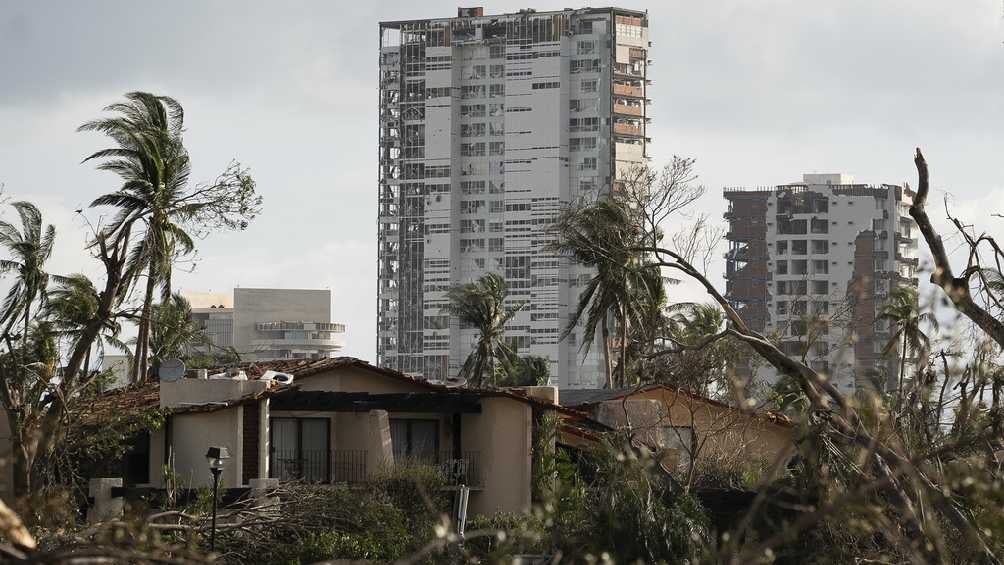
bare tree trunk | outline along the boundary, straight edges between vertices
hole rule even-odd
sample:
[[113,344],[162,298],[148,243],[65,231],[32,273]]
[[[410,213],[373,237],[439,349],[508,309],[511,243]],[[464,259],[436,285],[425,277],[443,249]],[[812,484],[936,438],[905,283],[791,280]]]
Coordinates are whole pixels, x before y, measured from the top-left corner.
[[602,336],[605,368],[606,388],[613,389],[614,387],[611,352],[610,347],[610,340],[609,321],[605,315],[602,324]]
[[137,338],[137,345],[133,361],[133,383],[142,383],[146,381],[147,375],[147,365],[150,327],[152,322],[153,297],[156,284],[155,270],[152,263],[148,269],[148,277],[142,312]]
[[905,372],[907,353],[907,333],[904,328],[903,335],[903,340],[901,356],[901,364],[898,384],[896,402],[897,410],[902,403]]
[[926,211],[926,203],[929,192],[929,173],[926,161],[918,147],[915,157],[915,164],[918,171],[918,190],[908,213],[913,217],[931,252],[935,265],[930,278],[932,283],[942,288],[946,296],[960,312],[969,318],[1000,346],[1004,346],[1004,323],[974,301],[970,288],[970,279],[977,270],[967,269],[957,277],[954,273],[940,234],[934,228]]
[[627,363],[628,327],[627,306],[623,303],[620,308],[620,335],[620,352],[619,370],[620,386],[627,386]]
[[32,444],[38,444],[24,438],[24,434],[30,434],[32,430],[24,430],[23,423],[15,427],[15,422],[10,422],[13,433],[11,439],[12,473],[13,491],[16,496],[23,496],[31,494],[33,483],[32,479],[34,463],[34,451]]

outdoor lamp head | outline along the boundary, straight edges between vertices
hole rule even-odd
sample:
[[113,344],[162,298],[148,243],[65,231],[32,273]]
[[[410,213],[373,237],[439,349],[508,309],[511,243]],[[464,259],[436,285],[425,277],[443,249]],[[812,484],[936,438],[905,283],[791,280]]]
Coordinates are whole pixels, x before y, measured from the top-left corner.
[[206,458],[209,464],[210,469],[216,470],[224,468],[224,460],[230,457],[227,448],[214,446],[209,448],[206,454]]

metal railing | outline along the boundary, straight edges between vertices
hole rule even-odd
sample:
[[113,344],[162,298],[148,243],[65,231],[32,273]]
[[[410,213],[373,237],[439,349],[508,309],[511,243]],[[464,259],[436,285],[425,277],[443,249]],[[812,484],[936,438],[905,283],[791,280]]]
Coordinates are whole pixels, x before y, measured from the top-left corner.
[[295,330],[318,331],[327,331],[341,333],[345,332],[345,325],[338,323],[303,321],[271,321],[267,322],[259,322],[254,325],[257,331],[291,331]]
[[271,476],[284,480],[298,480],[308,482],[327,482],[328,474],[329,452],[325,450],[297,450],[276,450],[272,451],[271,468]]
[[[271,476],[284,481],[299,481],[319,483],[331,482],[362,483],[368,480],[367,450],[277,450],[272,452],[271,469]],[[431,466],[438,470],[447,486],[456,486],[462,484],[475,487],[483,486],[479,451],[464,451],[460,458],[455,458],[453,452],[446,450],[427,460],[412,460],[397,462],[403,466],[416,465]]]
[[357,483],[364,482],[367,478],[367,450],[335,450],[333,453],[333,459],[332,474],[331,478],[333,482]]
[[440,453],[438,466],[447,484],[453,486],[461,484],[468,486],[482,486],[482,480],[480,462],[480,453],[476,451],[464,451],[460,459],[455,459],[453,451],[444,451]]

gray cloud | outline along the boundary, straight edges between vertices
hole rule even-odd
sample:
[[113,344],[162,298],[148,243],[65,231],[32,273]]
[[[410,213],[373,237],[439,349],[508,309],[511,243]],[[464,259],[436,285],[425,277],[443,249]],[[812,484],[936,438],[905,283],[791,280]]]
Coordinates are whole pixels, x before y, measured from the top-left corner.
[[[185,103],[196,179],[207,180],[236,156],[252,167],[266,201],[265,213],[243,234],[216,234],[202,242],[195,272],[178,276],[182,288],[224,290],[236,284],[333,288],[335,318],[350,324],[348,354],[374,357],[375,293],[376,46],[378,21],[452,15],[457,2],[310,2],[184,1],[158,4],[100,0],[90,2],[0,3],[0,178],[11,195],[38,200],[66,235],[53,262],[56,270],[68,272],[89,268],[85,256],[75,251],[83,229],[71,211],[116,186],[114,179],[78,162],[105,141],[72,131],[127,90],[146,89],[173,95]],[[935,185],[951,190],[957,202],[1003,203],[1000,132],[1004,130],[1004,58],[1000,3],[885,0],[716,2],[650,2],[653,37],[653,164],[665,163],[673,153],[695,156],[707,193],[698,208],[719,218],[724,208],[719,189],[724,185],[788,183],[808,171],[845,171],[868,183],[912,180],[912,147],[923,145],[932,164]],[[989,209],[965,206],[973,222],[990,222]],[[527,5],[497,2],[485,6],[489,13],[520,9]],[[539,10],[567,7],[563,0],[536,3]],[[630,0],[622,5],[643,10],[647,4]],[[691,297],[695,291],[677,287],[676,296]]]

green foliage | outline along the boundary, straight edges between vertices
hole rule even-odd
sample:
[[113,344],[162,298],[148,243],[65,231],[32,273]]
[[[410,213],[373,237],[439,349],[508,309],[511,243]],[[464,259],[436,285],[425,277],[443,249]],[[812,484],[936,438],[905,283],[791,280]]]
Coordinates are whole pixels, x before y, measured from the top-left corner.
[[479,558],[482,562],[493,563],[512,563],[514,555],[529,554],[547,554],[550,550],[546,536],[546,527],[542,512],[529,513],[508,513],[502,512],[490,515],[478,515],[469,519],[465,530],[468,536],[473,536],[465,544],[465,550]]
[[372,533],[351,533],[332,531],[310,533],[298,540],[296,545],[291,544],[284,547],[286,553],[280,552],[273,556],[278,558],[274,563],[286,563],[290,565],[308,564],[330,560],[334,558],[343,559],[385,559],[389,558],[385,540]]
[[499,382],[500,386],[511,387],[546,386],[549,381],[549,362],[547,358],[532,355],[515,358],[506,366],[504,378]]
[[441,469],[435,466],[417,463],[394,465],[382,469],[372,477],[367,487],[375,497],[380,497],[402,512],[412,537],[416,543],[422,540],[427,541],[434,536],[433,526],[443,514],[449,515],[452,511],[452,494],[444,490],[446,484]]
[[97,476],[119,476],[122,470],[115,465],[128,451],[134,438],[142,434],[147,434],[160,428],[165,421],[165,412],[155,408],[147,410],[126,411],[109,415],[98,424],[72,426],[68,431],[65,439],[59,447],[59,459],[64,462],[65,479],[77,484],[78,490],[86,492],[85,484],[86,478]]
[[[416,550],[433,537],[433,523],[438,520],[439,509],[430,509],[419,491],[433,486],[436,480],[432,472],[425,471],[387,473],[375,483],[356,488],[345,485],[289,485],[283,495],[283,518],[273,525],[253,531],[229,530],[218,536],[217,544],[229,561],[236,563],[275,564],[295,564],[337,559],[365,559],[382,562],[395,560]],[[448,505],[443,494],[434,492],[431,501]]]
[[559,417],[552,411],[536,411],[534,414],[535,422],[532,439],[532,500],[538,502],[545,499],[553,494],[558,476],[558,456],[555,445],[558,435]]
[[449,305],[443,310],[458,318],[462,326],[477,329],[479,336],[475,346],[461,368],[458,377],[468,380],[472,386],[496,385],[505,377],[505,368],[517,362],[516,354],[504,338],[505,326],[524,305],[507,305],[508,287],[504,277],[495,273],[487,273],[474,282],[452,287],[447,294]]
[[[643,266],[642,258],[634,249],[644,244],[644,234],[628,206],[612,198],[603,198],[587,206],[570,208],[560,215],[553,227],[559,238],[553,246],[554,251],[572,257],[581,264],[595,268],[595,273],[580,293],[576,309],[563,333],[563,339],[582,323],[581,349],[588,353],[599,328],[607,345],[611,319],[617,319],[621,346],[627,347],[629,328],[633,325],[642,325],[649,317],[649,312],[644,309],[648,301],[639,299],[652,289],[651,279],[659,279],[658,270]],[[625,360],[622,350],[620,384],[625,384]],[[613,388],[613,375],[607,372],[607,386]],[[608,370],[611,364],[609,351],[605,350]]]
[[709,540],[709,520],[697,501],[676,491],[669,476],[661,470],[652,457],[605,442],[602,448],[577,461],[566,450],[559,451],[552,458],[550,477],[555,478],[546,490],[543,502],[530,514],[503,514],[475,517],[469,521],[467,531],[471,535],[480,530],[499,530],[505,534],[473,539],[466,544],[475,556],[491,563],[508,563],[507,559],[520,553],[551,554],[558,552],[571,562],[587,562],[605,554],[615,563],[688,563],[700,558]]
[[201,345],[208,341],[208,337],[201,325],[191,318],[191,307],[188,301],[179,294],[173,294],[169,300],[154,307],[154,317],[150,335],[150,358],[152,366],[157,368],[165,359],[186,357],[192,346]]
[[582,530],[565,532],[558,542],[564,553],[571,555],[608,553],[616,562],[677,563],[694,562],[709,539],[709,521],[699,503],[676,489],[669,475],[662,470],[654,457],[610,442],[604,442],[602,449],[591,455],[586,463],[592,477],[582,497],[573,500],[584,503],[586,508],[576,514],[583,517]]

